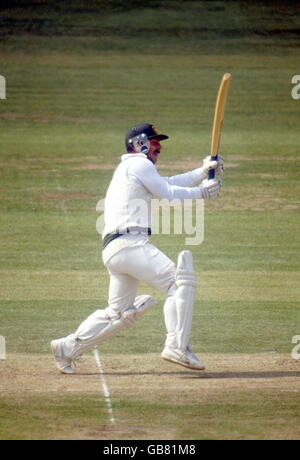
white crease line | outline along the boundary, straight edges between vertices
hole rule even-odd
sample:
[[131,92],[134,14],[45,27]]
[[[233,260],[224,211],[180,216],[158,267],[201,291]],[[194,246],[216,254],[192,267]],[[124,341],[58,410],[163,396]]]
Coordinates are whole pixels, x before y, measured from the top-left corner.
[[110,417],[110,422],[115,424],[115,420],[113,414],[112,406],[110,398],[110,394],[106,383],[102,366],[99,355],[98,349],[96,347],[94,350],[94,354],[97,366],[99,371],[99,375],[101,380],[104,395],[108,409],[108,410]]

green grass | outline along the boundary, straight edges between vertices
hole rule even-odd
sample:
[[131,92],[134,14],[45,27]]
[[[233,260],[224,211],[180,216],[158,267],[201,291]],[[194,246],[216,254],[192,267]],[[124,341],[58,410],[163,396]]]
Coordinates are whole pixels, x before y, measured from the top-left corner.
[[[27,9],[11,2],[2,12],[2,38],[0,42],[0,74],[6,77],[7,99],[0,101],[0,225],[1,245],[0,272],[0,334],[6,336],[8,352],[46,355],[51,338],[69,333],[93,310],[106,305],[109,279],[101,260],[101,240],[96,231],[97,203],[104,195],[120,156],[124,151],[124,133],[136,122],[149,121],[171,136],[164,144],[160,160],[162,175],[171,175],[198,164],[209,153],[212,123],[217,90],[222,74],[230,71],[232,77],[223,130],[221,148],[226,167],[221,195],[215,202],[205,203],[205,240],[201,246],[192,246],[198,281],[192,337],[194,349],[207,353],[291,353],[291,337],[300,333],[299,296],[299,125],[300,101],[291,98],[291,77],[299,72],[299,6],[292,2],[261,5],[257,2],[149,2],[127,2],[128,10],[119,2],[92,2],[89,9],[79,0],[71,5],[67,2],[37,4]],[[159,416],[169,428],[174,424],[177,438],[255,438],[264,430],[264,438],[288,437],[288,432],[272,414],[283,411],[288,428],[297,422],[292,393],[270,393],[264,405],[262,393],[254,392],[247,394],[238,393],[236,402],[224,397],[203,406],[183,406],[174,420],[172,404],[148,403],[135,400],[115,402],[123,421],[156,425]],[[3,402],[0,438],[56,437],[54,421],[57,415],[61,428],[69,417],[73,426],[77,417],[82,427],[104,422],[105,415],[94,414],[92,394],[85,398],[82,412],[75,412],[83,400],[74,395],[61,401],[62,406],[52,406],[54,397],[45,394],[37,399],[26,396],[22,408],[11,397]],[[131,330],[105,342],[101,348],[104,354],[159,354],[164,340],[164,327],[162,309],[164,294],[141,285],[141,290],[158,297],[159,305]],[[153,242],[175,261],[180,250],[185,248],[185,235],[153,235]],[[20,416],[16,427],[12,422],[16,408]],[[86,430],[78,430],[84,438]],[[238,418],[239,426],[231,424]]]
[[[294,429],[295,420],[299,421],[298,406],[293,393],[267,395],[263,393],[256,393],[254,399],[252,393],[236,393],[229,404],[217,397],[199,406],[194,405],[176,406],[176,418],[174,414],[174,405],[171,401],[159,404],[151,403],[141,403],[135,400],[123,399],[115,402],[115,409],[120,415],[119,422],[126,424],[126,439],[162,439],[160,438],[145,438],[145,433],[150,425],[158,436],[167,429],[179,440],[211,439],[220,440],[242,439],[253,440],[272,440],[275,432],[278,439],[294,439],[289,435]],[[119,424],[116,431],[106,423],[106,409],[97,394],[90,394],[84,397],[75,395],[65,397],[42,394],[37,396],[27,397],[17,404],[13,399],[9,398],[0,404],[1,410],[0,421],[6,433],[5,439],[12,440],[75,439],[101,439],[106,429],[110,440],[117,440]],[[178,427],[178,419],[187,421],[184,426]],[[261,426],[267,420],[267,424],[261,433]],[[259,414],[257,410],[258,404],[260,408]]]
[[[81,432],[85,432],[84,428],[80,427],[81,424],[90,424],[91,422],[96,425],[100,423],[105,424],[106,418],[106,409],[104,405],[100,400],[96,405],[94,400],[100,397],[96,394],[89,398],[68,397],[64,398],[51,398],[47,394],[26,399],[16,404],[16,401],[10,398],[1,403],[1,417],[0,421],[2,429],[7,433],[5,439],[21,440],[50,439],[57,439],[57,433],[60,432],[59,439],[68,439],[68,428],[67,424],[71,424],[77,439]],[[16,435],[17,431],[21,434]],[[2,438],[0,433],[0,440]]]

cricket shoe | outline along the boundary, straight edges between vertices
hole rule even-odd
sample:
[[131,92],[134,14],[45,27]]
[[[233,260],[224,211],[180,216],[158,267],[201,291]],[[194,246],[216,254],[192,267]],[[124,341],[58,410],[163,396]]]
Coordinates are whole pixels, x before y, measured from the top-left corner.
[[71,359],[66,357],[63,351],[63,340],[65,339],[56,339],[58,340],[53,340],[51,343],[51,348],[52,352],[54,355],[56,363],[56,366],[61,373],[68,374],[74,374],[75,372],[71,365],[72,364],[72,360]]
[[197,370],[205,370],[205,365],[201,361],[200,362],[194,353],[193,353],[189,347],[184,351],[177,348],[166,346],[161,354],[161,356],[163,359],[173,363],[178,364],[190,369]]

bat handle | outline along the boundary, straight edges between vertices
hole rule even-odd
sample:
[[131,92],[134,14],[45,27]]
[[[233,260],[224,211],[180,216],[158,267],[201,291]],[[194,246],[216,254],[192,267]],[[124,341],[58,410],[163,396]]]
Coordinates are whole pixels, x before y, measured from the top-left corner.
[[[208,175],[208,179],[213,179],[215,176],[215,170],[213,169],[209,171]],[[214,156],[211,156],[211,161],[217,161],[218,159],[218,155]]]

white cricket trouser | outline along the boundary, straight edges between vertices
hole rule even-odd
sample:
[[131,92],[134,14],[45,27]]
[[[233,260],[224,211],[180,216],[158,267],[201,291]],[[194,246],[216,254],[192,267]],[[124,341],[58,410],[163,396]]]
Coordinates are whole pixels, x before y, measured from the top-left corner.
[[164,305],[164,315],[167,332],[171,332],[175,330],[177,321],[176,306],[174,295],[175,272],[176,270],[175,264],[163,253],[150,243],[141,245],[131,246],[123,249],[111,257],[106,265],[110,275],[109,296],[108,303],[110,308],[117,312],[126,310],[134,302],[140,282],[145,283],[164,292],[168,292],[168,296]]
[[160,290],[167,292],[167,298],[164,304],[164,316],[167,333],[165,345],[176,347],[186,351],[189,338],[193,307],[193,297],[195,281],[191,253],[184,251],[179,254],[177,267],[168,257],[148,242],[140,245],[126,247],[115,254],[107,261],[106,266],[110,275],[109,300],[107,308],[97,310],[81,323],[75,333],[62,339],[63,354],[68,357],[74,359],[114,333],[121,326],[126,327],[125,317],[120,314],[126,315],[126,311],[132,310],[135,303],[137,292],[140,282],[145,283]]

